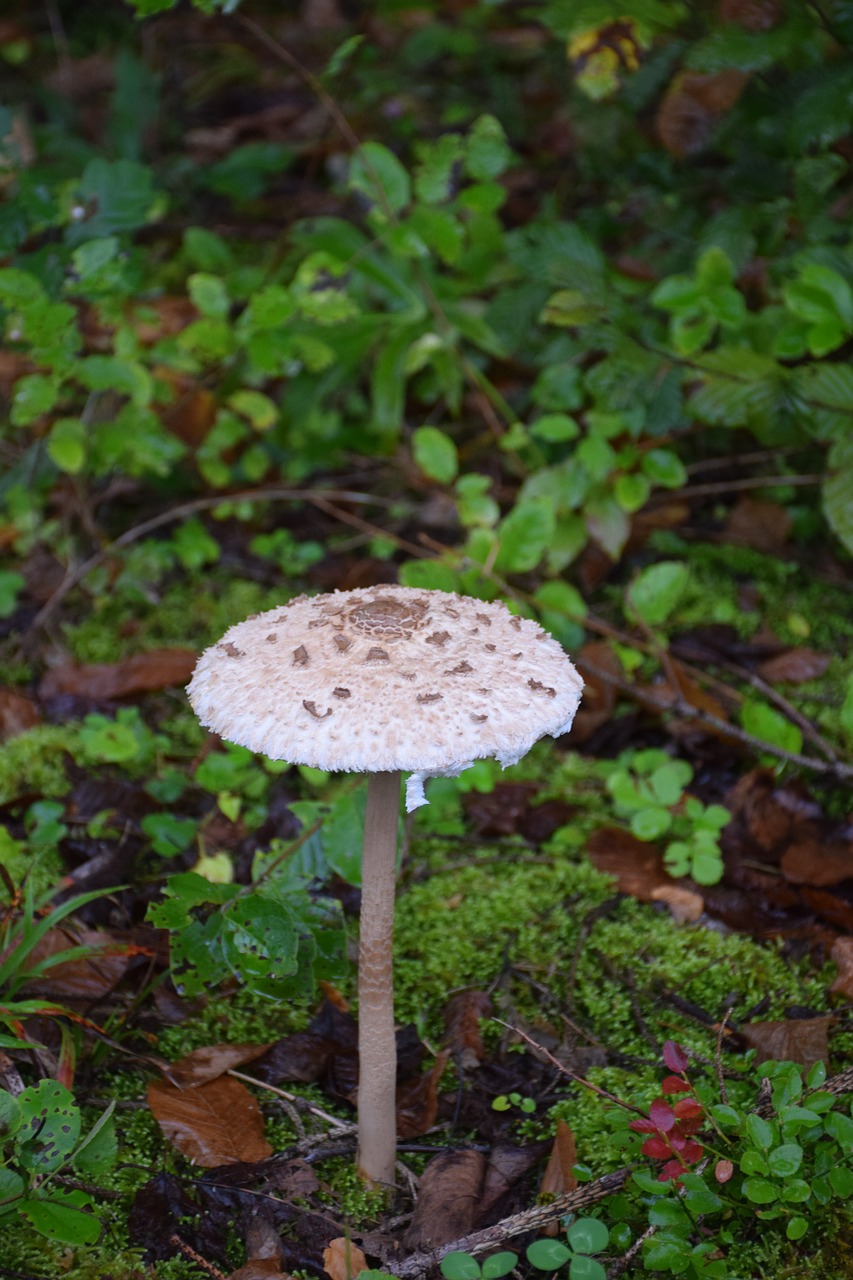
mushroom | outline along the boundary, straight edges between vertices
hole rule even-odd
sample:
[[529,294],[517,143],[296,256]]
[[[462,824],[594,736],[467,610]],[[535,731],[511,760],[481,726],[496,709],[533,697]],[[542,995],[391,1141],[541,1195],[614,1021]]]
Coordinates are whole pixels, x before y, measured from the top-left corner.
[[559,736],[570,728],[582,692],[582,681],[558,642],[534,622],[511,614],[506,606],[435,590],[382,586],[294,599],[285,606],[253,616],[229,629],[219,642],[201,654],[187,693],[201,722],[226,739],[276,759],[332,771],[366,772],[368,777],[362,880],[358,986],[359,1006],[358,1169],[368,1185],[389,1187],[393,1182],[396,1140],[395,1096],[396,1068],[392,974],[392,946],[397,834],[401,771],[409,772],[405,807],[410,811],[425,803],[424,780],[431,776],[456,776],[480,757],[493,756],[505,767],[518,761],[543,734]]

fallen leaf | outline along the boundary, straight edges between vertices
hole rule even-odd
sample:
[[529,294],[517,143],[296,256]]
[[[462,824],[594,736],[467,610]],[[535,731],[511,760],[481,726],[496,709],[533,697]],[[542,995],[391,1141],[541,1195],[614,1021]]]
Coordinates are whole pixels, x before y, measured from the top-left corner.
[[108,700],[188,683],[198,658],[192,650],[181,648],[163,648],[132,656],[113,664],[83,664],[67,663],[48,671],[39,685],[39,695],[42,699],[66,695],[97,700]]
[[583,700],[574,720],[570,733],[572,744],[584,744],[594,733],[611,719],[615,710],[617,694],[616,686],[607,680],[607,676],[621,678],[624,674],[619,660],[609,645],[599,641],[594,641],[582,646],[576,657],[576,664],[584,678],[585,687]]
[[396,1098],[396,1120],[398,1137],[409,1138],[420,1136],[429,1131],[435,1123],[438,1109],[438,1085],[450,1057],[450,1051],[445,1049],[437,1054],[432,1068],[429,1072],[421,1073],[411,1082],[407,1081],[402,1086],[398,1084]]
[[831,660],[831,655],[818,652],[808,647],[800,647],[787,650],[762,662],[759,666],[758,673],[766,681],[772,685],[778,682],[795,683],[804,683],[817,678],[824,674]]
[[242,1083],[228,1076],[183,1091],[166,1081],[153,1081],[148,1088],[148,1103],[165,1137],[184,1155],[201,1167],[208,1168],[239,1162],[256,1162],[271,1156],[273,1149],[263,1136],[264,1122],[258,1103]]
[[40,939],[27,958],[26,969],[31,969],[42,962],[78,946],[91,947],[97,954],[56,963],[43,973],[25,983],[24,990],[27,994],[46,996],[57,999],[83,999],[89,1001],[97,1001],[110,992],[122,978],[127,969],[130,955],[139,953],[140,949],[112,938],[108,932],[76,926],[51,929]]
[[737,100],[749,78],[744,72],[728,69],[716,73],[680,72],[671,83],[664,96],[656,117],[656,130],[662,144],[671,154],[683,158],[692,156],[702,151],[710,142],[721,118]]
[[619,828],[606,827],[598,829],[591,834],[587,844],[587,853],[596,869],[615,878],[618,890],[641,901],[652,901],[656,890],[672,885],[672,880],[664,870],[662,856],[656,846],[642,841],[630,833]]
[[473,1226],[486,1166],[485,1156],[481,1152],[470,1150],[451,1150],[434,1157],[427,1165],[420,1179],[417,1201],[411,1222],[403,1238],[404,1247],[411,1250],[440,1247],[469,1233]]
[[769,1060],[792,1061],[808,1070],[818,1061],[827,1061],[829,1053],[828,1030],[836,1020],[833,1015],[822,1015],[812,1018],[767,1022],[752,1022],[742,1027],[739,1033],[750,1047],[757,1050],[756,1065]]
[[838,974],[829,989],[830,993],[843,995],[848,1000],[853,1001],[853,937],[840,937],[835,940],[831,950],[830,957],[838,969]]
[[262,1044],[220,1044],[199,1048],[169,1066],[169,1079],[180,1089],[195,1087],[224,1075],[228,1071],[251,1061],[265,1053],[271,1046]]
[[720,22],[736,23],[748,31],[757,34],[771,30],[778,24],[784,13],[783,0],[720,0],[718,15]]
[[466,990],[451,996],[444,1009],[445,1043],[458,1067],[464,1071],[476,1068],[485,1057],[485,1050],[480,1029],[480,1020],[490,1017],[493,1008],[491,999],[486,993],[478,990]]
[[0,686],[0,742],[4,742],[19,735],[39,723],[41,718],[34,702],[27,696],[13,689]]
[[786,508],[777,503],[744,495],[740,498],[730,512],[723,534],[723,540],[767,553],[779,552],[788,542],[793,526],[793,518]]
[[668,908],[673,919],[680,923],[694,923],[700,918],[704,911],[705,905],[704,899],[700,893],[686,887],[671,882],[653,889],[650,900],[664,903]]
[[817,887],[833,886],[853,877],[853,841],[847,840],[822,838],[819,831],[804,830],[784,852],[781,859],[781,868],[787,880],[794,884],[806,884]]
[[577,1161],[576,1141],[573,1132],[565,1120],[558,1119],[552,1151],[540,1184],[540,1195],[549,1195],[556,1196],[575,1189],[578,1184],[572,1170]]
[[333,1280],[352,1280],[364,1270],[368,1269],[367,1260],[362,1250],[346,1237],[339,1237],[330,1241],[329,1245],[323,1251],[323,1264],[325,1272]]
[[551,1143],[546,1140],[521,1147],[510,1143],[496,1143],[490,1153],[476,1207],[475,1226],[483,1226],[508,1215],[511,1209],[507,1202],[510,1194],[518,1189],[520,1182],[540,1161],[548,1150]]
[[250,1259],[246,1264],[228,1275],[227,1280],[293,1280],[287,1273],[281,1271],[279,1262],[274,1259],[261,1259]]

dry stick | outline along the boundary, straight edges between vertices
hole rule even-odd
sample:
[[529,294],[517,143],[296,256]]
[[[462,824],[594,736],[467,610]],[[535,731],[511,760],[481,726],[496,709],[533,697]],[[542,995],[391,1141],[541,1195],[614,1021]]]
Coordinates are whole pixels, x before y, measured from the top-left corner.
[[[133,527],[100,549],[74,570],[70,571],[27,628],[28,633],[42,628],[68,593],[114,552],[169,524],[201,511],[208,510],[230,503],[276,501],[306,502],[318,506],[328,498],[365,505],[382,505],[383,499],[359,492],[328,490],[305,490],[272,487],[246,491],[226,492],[214,496],[190,500],[157,515]],[[415,554],[424,555],[422,548],[410,547]]]
[[236,1079],[264,1090],[289,1102],[303,1105],[311,1114],[316,1116],[336,1129],[336,1137],[355,1132],[356,1126],[340,1119],[312,1104],[307,1103],[301,1096],[287,1091],[251,1076],[236,1069],[230,1069],[225,1073]]
[[764,487],[805,486],[821,485],[825,477],[821,475],[804,475],[759,476],[719,482],[685,486],[671,493],[673,498],[711,496]]
[[674,712],[683,717],[699,721],[716,729],[723,735],[740,741],[757,751],[766,753],[786,762],[820,773],[847,779],[853,778],[853,767],[840,761],[823,761],[775,746],[712,714],[696,708],[681,700],[673,702],[657,698],[646,690],[638,690],[628,682],[584,659],[578,658],[575,663],[581,671],[585,671],[607,684],[611,684],[635,699],[665,712]]
[[808,718],[804,715],[780,693],[760,676],[733,662],[717,659],[717,664],[742,679],[760,692],[780,710],[789,720],[800,728],[806,738],[832,762],[838,762],[838,756],[831,744],[824,738]]

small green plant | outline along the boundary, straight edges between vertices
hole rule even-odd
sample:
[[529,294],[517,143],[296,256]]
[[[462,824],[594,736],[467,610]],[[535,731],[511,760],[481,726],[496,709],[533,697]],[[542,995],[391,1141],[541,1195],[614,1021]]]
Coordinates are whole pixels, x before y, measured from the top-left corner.
[[518,1255],[511,1251],[502,1251],[485,1258],[481,1264],[471,1255],[462,1251],[451,1251],[442,1258],[439,1269],[446,1280],[500,1280],[514,1269],[518,1261]]
[[17,1097],[0,1091],[0,1231],[7,1232],[22,1220],[43,1237],[73,1246],[97,1242],[102,1230],[91,1196],[78,1186],[64,1185],[69,1176],[89,1180],[111,1167],[116,1157],[116,1141],[112,1120],[114,1102],[105,1109],[84,1137],[81,1112],[69,1090],[56,1080],[45,1079],[24,1089]]
[[593,1256],[605,1251],[610,1239],[610,1232],[606,1225],[597,1218],[581,1217],[570,1221],[566,1229],[565,1242],[557,1239],[541,1239],[530,1244],[526,1251],[527,1260],[540,1271],[555,1271],[567,1264],[569,1280],[605,1280],[606,1272],[603,1264]]
[[535,1112],[536,1106],[534,1099],[522,1095],[514,1091],[507,1095],[499,1095],[494,1098],[491,1105],[494,1111],[508,1111],[512,1108],[518,1108],[523,1114],[531,1114]]
[[629,818],[631,831],[638,839],[649,842],[668,837],[664,853],[664,863],[668,872],[675,877],[689,875],[700,884],[710,885],[719,881],[724,871],[719,841],[721,831],[730,820],[730,812],[721,805],[706,806],[695,797],[684,792],[693,777],[693,770],[687,762],[673,759],[660,749],[626,752],[620,759],[617,768],[608,773],[606,784],[618,814]]

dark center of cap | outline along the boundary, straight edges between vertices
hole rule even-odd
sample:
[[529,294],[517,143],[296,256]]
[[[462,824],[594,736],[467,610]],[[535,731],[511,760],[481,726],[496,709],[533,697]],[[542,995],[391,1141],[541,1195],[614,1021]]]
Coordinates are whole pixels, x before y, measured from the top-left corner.
[[403,636],[419,626],[428,609],[426,604],[416,600],[404,601],[388,596],[382,596],[370,602],[360,605],[349,614],[349,621],[358,629],[369,633],[387,636]]

